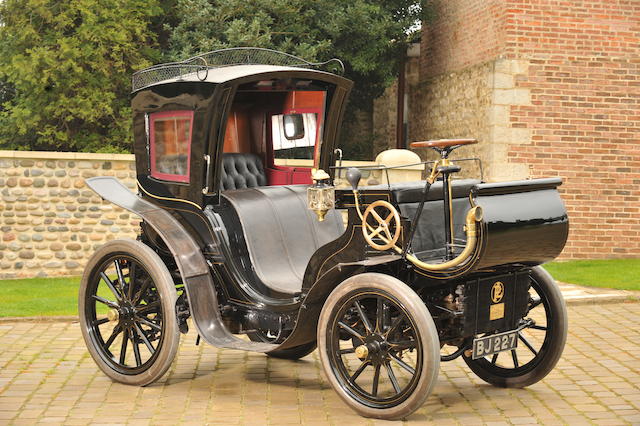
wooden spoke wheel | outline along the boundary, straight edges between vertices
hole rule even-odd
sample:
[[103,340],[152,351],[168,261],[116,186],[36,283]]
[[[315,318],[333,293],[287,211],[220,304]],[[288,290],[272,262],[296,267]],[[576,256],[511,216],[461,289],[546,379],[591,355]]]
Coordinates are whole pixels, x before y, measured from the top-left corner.
[[144,386],[157,380],[166,372],[174,358],[179,344],[179,331],[175,311],[177,295],[175,285],[164,263],[153,250],[141,242],[130,240],[114,240],[99,248],[89,261],[82,279],[79,296],[79,306],[80,324],[85,342],[92,357],[102,371],[113,380],[127,384]]
[[485,381],[496,386],[505,387],[523,387],[531,385],[541,380],[555,367],[564,349],[568,328],[566,307],[558,286],[554,279],[542,267],[534,267],[531,274],[531,285],[528,310],[526,317],[521,322],[521,329],[518,334],[518,347],[510,351],[501,352],[487,357],[474,360],[465,356],[464,360],[473,372]]
[[424,303],[410,287],[393,277],[376,273],[365,273],[348,278],[334,290],[325,303],[318,324],[318,347],[323,369],[331,385],[341,398],[358,413],[364,416],[385,419],[399,419],[407,416],[419,408],[431,392],[437,378],[440,358],[438,334],[433,321]]
[[[401,232],[401,224],[398,212],[392,204],[386,201],[378,200],[368,206],[364,211],[362,220],[363,224],[362,230],[364,238],[371,247],[377,250],[383,251],[393,248],[398,240]],[[383,240],[383,243],[376,242],[376,240]]]

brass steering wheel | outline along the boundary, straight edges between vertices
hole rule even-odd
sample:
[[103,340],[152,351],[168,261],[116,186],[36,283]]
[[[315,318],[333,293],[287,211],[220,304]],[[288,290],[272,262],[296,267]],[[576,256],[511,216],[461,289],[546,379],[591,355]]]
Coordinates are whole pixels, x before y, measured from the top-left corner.
[[[368,206],[364,212],[362,219],[363,227],[362,226],[363,235],[368,244],[373,248],[380,251],[387,250],[394,247],[400,235],[401,229],[401,224],[398,212],[392,204],[386,201],[378,200]],[[381,215],[375,211],[375,207],[382,207],[389,211],[388,215],[383,219]],[[377,223],[377,228],[368,223],[369,216],[373,217]],[[382,239],[386,244],[379,244],[372,240],[376,237]],[[391,229],[393,224],[393,235]]]

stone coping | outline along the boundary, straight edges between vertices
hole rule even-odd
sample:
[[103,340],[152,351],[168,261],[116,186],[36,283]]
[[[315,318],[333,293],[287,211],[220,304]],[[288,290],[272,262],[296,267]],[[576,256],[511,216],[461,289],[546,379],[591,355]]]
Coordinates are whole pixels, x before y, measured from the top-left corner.
[[0,323],[17,322],[33,322],[38,323],[45,322],[79,322],[79,316],[32,316],[30,317],[0,317]]
[[59,160],[76,160],[80,161],[84,160],[103,161],[134,161],[134,154],[93,153],[77,152],[34,151],[22,151],[0,150],[0,158],[17,159]]

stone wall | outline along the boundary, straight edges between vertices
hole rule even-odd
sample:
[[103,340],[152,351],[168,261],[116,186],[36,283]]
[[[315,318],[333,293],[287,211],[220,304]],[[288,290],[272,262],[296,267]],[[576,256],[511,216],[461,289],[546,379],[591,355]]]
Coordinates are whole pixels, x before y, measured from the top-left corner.
[[[478,157],[486,165],[491,158],[490,145],[486,143],[489,137],[489,115],[491,99],[490,78],[491,68],[489,64],[481,64],[461,71],[433,77],[422,81],[411,89],[410,95],[411,113],[409,120],[408,136],[410,141],[421,140],[453,138],[477,138],[480,144],[459,148],[454,154],[456,158],[465,158]],[[480,172],[473,163],[461,163],[463,170],[463,176],[469,177]],[[420,154],[434,160],[436,155],[429,149]]]
[[[521,163],[510,162],[507,157],[510,143],[524,134],[526,130],[512,128],[509,114],[510,102],[516,101],[527,105],[529,101],[529,91],[515,88],[516,81],[527,65],[515,60],[502,60],[482,63],[459,70],[426,78],[420,78],[410,70],[417,68],[418,61],[414,61],[414,67],[409,67],[406,81],[409,98],[407,111],[408,119],[407,140],[412,141],[446,138],[476,138],[479,144],[458,149],[455,154],[455,158],[479,158],[485,167],[483,171],[485,180],[521,179],[529,177],[528,167]],[[377,152],[395,146],[396,84],[386,90],[385,95],[375,101],[374,121],[376,133],[381,140]],[[460,177],[479,177],[481,172],[476,162],[460,163],[463,169]],[[425,159],[434,159],[435,155],[430,149],[418,153]]]
[[80,275],[85,263],[97,247],[114,238],[135,238],[139,227],[139,221],[136,216],[102,200],[83,183],[85,178],[96,176],[115,176],[131,189],[136,189],[133,155],[34,152],[0,151],[0,278],[11,278],[64,275]]
[[[385,90],[384,94],[374,101],[373,119],[374,145],[374,156],[387,149],[391,149],[396,148],[397,130],[397,80]],[[405,95],[410,95],[414,86],[418,84],[420,63],[419,52],[419,46],[417,43],[409,47],[405,65]],[[413,104],[409,98],[405,106],[405,117],[411,117]],[[409,131],[406,136],[408,141],[412,141]]]

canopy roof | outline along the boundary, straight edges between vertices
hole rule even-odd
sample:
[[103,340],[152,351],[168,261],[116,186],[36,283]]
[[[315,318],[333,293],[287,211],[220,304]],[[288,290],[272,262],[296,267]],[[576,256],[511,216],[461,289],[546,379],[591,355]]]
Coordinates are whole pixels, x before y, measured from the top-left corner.
[[132,93],[151,86],[176,82],[203,82],[216,84],[264,73],[295,71],[306,71],[312,74],[321,74],[330,75],[335,73],[320,70],[324,68],[342,75],[345,67],[339,59],[333,59],[320,63],[313,63],[285,53],[267,49],[251,48],[235,48],[214,51],[193,57],[181,62],[167,63],[153,66],[135,73],[132,78]]

